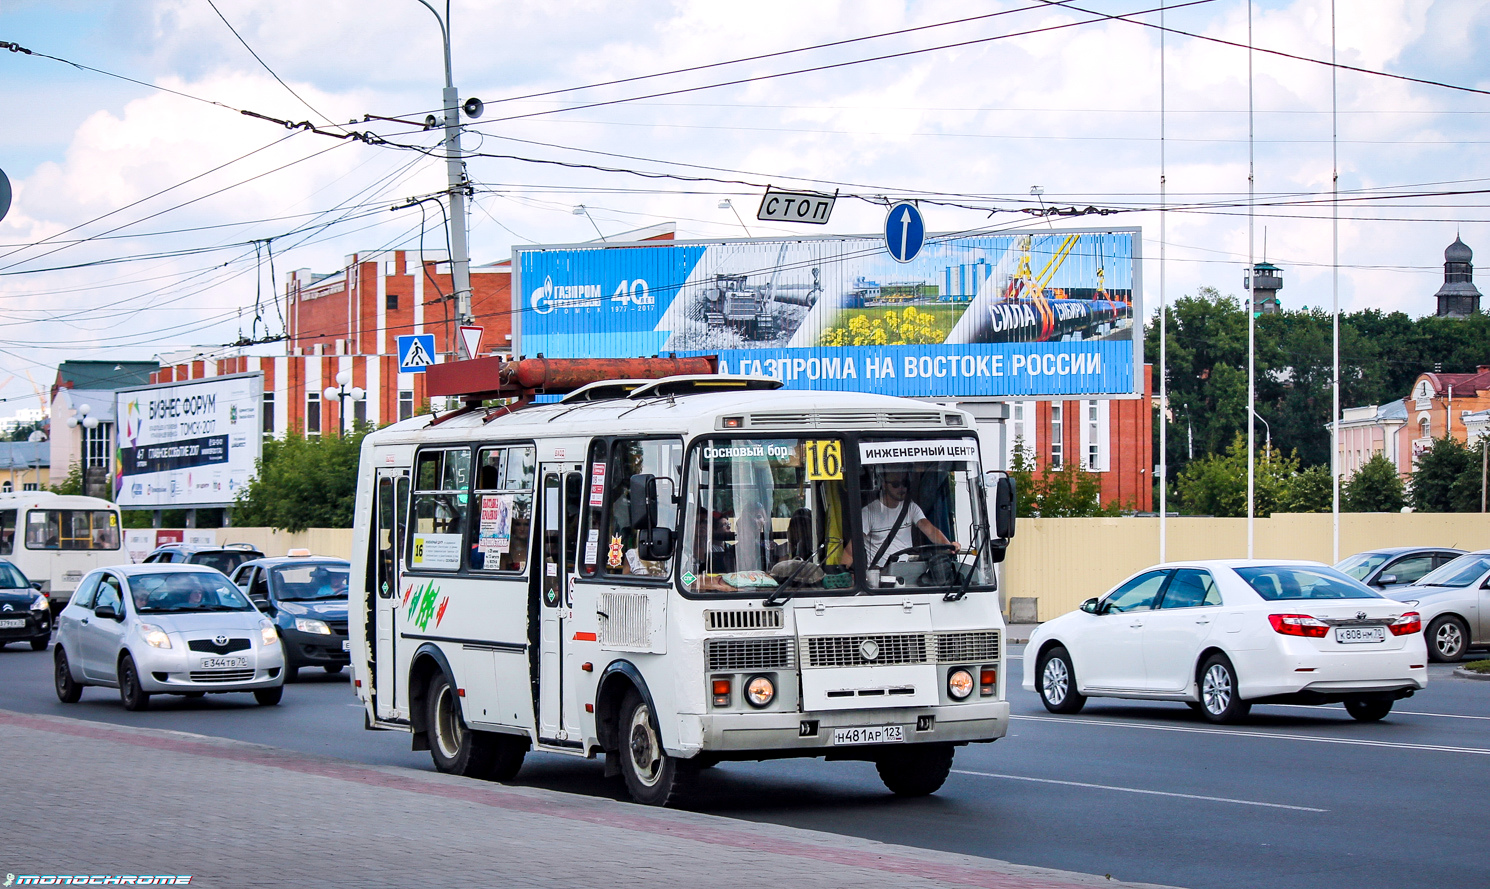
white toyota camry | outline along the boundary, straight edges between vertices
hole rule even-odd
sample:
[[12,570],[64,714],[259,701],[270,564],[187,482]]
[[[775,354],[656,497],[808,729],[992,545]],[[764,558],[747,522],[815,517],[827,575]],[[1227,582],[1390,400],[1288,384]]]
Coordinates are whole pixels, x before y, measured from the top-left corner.
[[1078,610],[1041,624],[1033,633],[1024,658],[1023,688],[1039,693],[1048,711],[1075,714],[1091,696],[1184,702],[1214,723],[1243,720],[1253,703],[1342,703],[1358,721],[1380,721],[1397,701],[1427,686],[1427,655],[1419,613],[1320,563],[1289,561],[1217,560],[1162,564],[1134,575],[1100,598],[1087,599]]

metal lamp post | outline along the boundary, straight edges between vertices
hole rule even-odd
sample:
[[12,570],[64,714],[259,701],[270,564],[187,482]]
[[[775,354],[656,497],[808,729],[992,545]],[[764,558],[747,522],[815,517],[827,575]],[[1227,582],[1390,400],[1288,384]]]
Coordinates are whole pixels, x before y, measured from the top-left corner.
[[[27,441],[34,444],[47,441],[48,437],[45,433],[38,429],[31,432],[28,437]],[[39,476],[39,466],[40,460],[39,455],[33,458],[33,477],[36,490],[40,491]]]
[[[99,425],[99,421],[95,416],[90,416],[91,406],[85,403],[77,406],[75,416],[67,418],[67,427],[76,429],[80,424],[87,430],[95,430]],[[88,468],[89,468],[86,437],[85,432],[81,458],[83,493],[88,494]],[[39,488],[39,468],[38,470],[38,490]]]
[[343,370],[336,375],[337,386],[326,388],[322,394],[325,401],[338,401],[338,408],[340,433],[344,437],[347,431],[346,414],[346,403],[349,399],[353,403],[365,401],[366,393],[364,389],[351,385],[352,377],[350,372]]
[[[461,148],[459,115],[462,109],[456,88],[453,84],[449,21],[450,17],[449,0],[443,17],[427,0],[417,0],[435,16],[440,27],[444,53],[445,85],[443,92],[444,129],[450,214],[451,272],[458,323],[463,326],[473,324],[465,199],[467,186]],[[464,107],[467,114],[473,118],[481,116],[483,106],[479,99],[468,99]],[[474,357],[466,353],[466,345],[463,337],[457,339],[458,358],[463,360]]]

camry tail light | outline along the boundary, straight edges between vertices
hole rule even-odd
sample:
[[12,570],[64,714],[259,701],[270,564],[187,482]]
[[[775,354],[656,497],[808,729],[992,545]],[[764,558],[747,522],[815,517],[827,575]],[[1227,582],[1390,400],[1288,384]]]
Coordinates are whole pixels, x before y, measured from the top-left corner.
[[1330,625],[1312,616],[1297,614],[1271,614],[1268,619],[1274,630],[1279,634],[1303,637],[1318,638],[1325,637],[1330,629]]
[[1395,620],[1388,628],[1394,636],[1400,636],[1418,633],[1423,629],[1419,612],[1407,612]]

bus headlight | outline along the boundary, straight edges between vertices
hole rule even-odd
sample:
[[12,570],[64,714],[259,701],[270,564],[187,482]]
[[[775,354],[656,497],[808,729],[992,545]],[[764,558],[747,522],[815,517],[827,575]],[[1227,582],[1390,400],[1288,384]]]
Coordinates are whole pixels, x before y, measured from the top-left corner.
[[956,700],[963,700],[969,697],[975,686],[975,681],[971,673],[966,668],[959,668],[954,670],[949,674],[947,688],[949,695]]
[[774,697],[776,692],[774,684],[770,678],[764,675],[756,675],[747,681],[744,691],[747,702],[752,706],[758,708],[763,708],[770,704]]

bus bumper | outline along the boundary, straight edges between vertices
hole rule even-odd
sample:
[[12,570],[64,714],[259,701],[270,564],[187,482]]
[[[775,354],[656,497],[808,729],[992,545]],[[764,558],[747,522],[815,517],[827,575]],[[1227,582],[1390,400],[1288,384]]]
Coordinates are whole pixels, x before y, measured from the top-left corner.
[[[687,758],[699,753],[733,753],[786,751],[815,756],[839,753],[865,752],[879,745],[865,744],[834,744],[835,729],[889,726],[900,726],[905,743],[960,743],[993,741],[1006,735],[1010,709],[1007,701],[990,701],[947,706],[843,711],[730,713],[682,716],[681,735],[685,749],[674,753]],[[687,743],[691,736],[701,740],[701,749]]]

